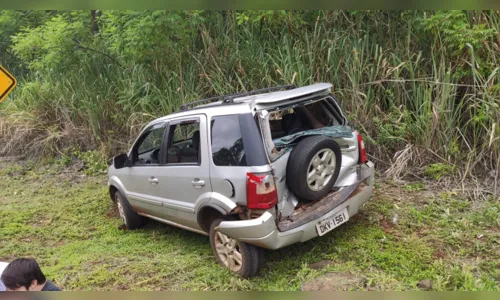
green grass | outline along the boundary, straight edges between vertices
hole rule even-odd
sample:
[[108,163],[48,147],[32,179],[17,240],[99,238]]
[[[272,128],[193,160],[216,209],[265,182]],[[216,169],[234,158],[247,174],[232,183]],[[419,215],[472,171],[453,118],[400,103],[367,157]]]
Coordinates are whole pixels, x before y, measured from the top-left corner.
[[424,175],[436,179],[434,180],[439,180],[442,176],[450,175],[457,169],[452,166],[446,164],[440,163],[434,163],[436,164],[432,164],[428,165],[424,171]]
[[[260,277],[247,280],[235,277],[214,262],[207,237],[151,221],[142,229],[135,231],[119,230],[120,221],[107,194],[105,176],[86,176],[82,173],[67,172],[61,164],[46,167],[6,164],[0,167],[0,261],[8,261],[21,256],[29,256],[37,259],[48,277],[67,290],[298,290],[304,282],[314,279],[327,272],[351,272],[367,279],[367,290],[414,290],[421,279],[432,279],[434,290],[499,290],[499,202],[493,199],[480,203],[472,203],[455,195],[423,197],[418,189],[390,188],[382,182],[373,197],[355,218],[328,235],[275,251],[266,251],[266,264]],[[307,265],[324,259],[331,260],[332,264],[320,270],[312,270]],[[392,224],[392,217],[398,216],[397,224]]]
[[423,184],[419,182],[417,182],[409,184],[404,187],[404,190],[409,191],[419,191],[424,189],[425,188],[424,184]]

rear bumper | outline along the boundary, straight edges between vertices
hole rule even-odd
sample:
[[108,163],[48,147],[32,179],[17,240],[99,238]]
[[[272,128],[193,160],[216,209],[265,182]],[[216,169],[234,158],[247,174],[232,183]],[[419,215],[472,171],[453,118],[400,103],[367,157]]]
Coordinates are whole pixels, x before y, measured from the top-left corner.
[[289,230],[283,232],[279,230],[275,217],[272,213],[266,212],[258,218],[250,220],[234,221],[227,221],[221,222],[217,229],[221,232],[237,240],[265,248],[270,249],[277,249],[299,242],[303,242],[318,236],[316,225],[319,221],[334,215],[343,209],[346,208],[350,218],[358,212],[360,207],[369,199],[373,191],[374,179],[374,166],[372,162],[368,162],[360,168],[359,178],[362,183],[357,183],[358,187],[345,200],[331,210],[320,216],[304,224]]

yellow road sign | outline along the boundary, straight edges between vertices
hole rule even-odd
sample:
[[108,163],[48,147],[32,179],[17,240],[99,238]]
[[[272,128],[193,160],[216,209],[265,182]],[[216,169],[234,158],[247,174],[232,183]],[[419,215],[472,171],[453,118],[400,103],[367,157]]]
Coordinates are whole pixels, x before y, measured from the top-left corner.
[[17,82],[15,78],[4,68],[0,65],[0,102],[2,102],[6,97],[13,89],[16,86]]

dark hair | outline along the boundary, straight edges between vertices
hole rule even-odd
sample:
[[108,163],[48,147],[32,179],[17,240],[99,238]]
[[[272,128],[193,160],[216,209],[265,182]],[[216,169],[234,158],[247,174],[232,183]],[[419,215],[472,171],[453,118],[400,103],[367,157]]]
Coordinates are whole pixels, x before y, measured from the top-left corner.
[[5,286],[9,289],[16,289],[22,286],[26,287],[28,290],[33,280],[37,280],[37,284],[42,284],[46,282],[46,277],[42,272],[38,264],[34,259],[28,258],[18,258],[11,262],[4,270],[2,274],[1,279]]

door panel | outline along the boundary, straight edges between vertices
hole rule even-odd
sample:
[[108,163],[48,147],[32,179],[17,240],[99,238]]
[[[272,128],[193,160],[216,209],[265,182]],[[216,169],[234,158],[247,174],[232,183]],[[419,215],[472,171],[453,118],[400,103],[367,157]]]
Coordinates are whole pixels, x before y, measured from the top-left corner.
[[167,136],[166,149],[166,164],[161,167],[161,171],[156,174],[160,182],[158,185],[160,194],[162,195],[163,210],[166,215],[166,219],[183,225],[198,229],[199,227],[195,218],[194,209],[196,201],[201,195],[212,191],[210,182],[207,145],[208,145],[206,115],[197,115],[170,120]]
[[140,212],[151,215],[161,217],[161,212],[162,202],[157,199],[160,194],[159,182],[155,182],[154,177],[160,170],[160,166],[163,157],[162,148],[166,124],[164,122],[155,124],[144,130],[133,146],[129,155],[132,165],[128,168],[121,169],[122,174],[120,176],[124,185],[127,189],[127,197],[130,203],[136,212]]
[[153,167],[140,167],[138,166],[129,168],[129,182],[125,183],[129,188],[127,195],[128,199],[135,211],[159,217],[161,217],[162,209],[162,201],[154,196],[160,195],[160,190],[158,184],[153,184],[149,181],[154,174],[159,172],[159,166]]

